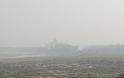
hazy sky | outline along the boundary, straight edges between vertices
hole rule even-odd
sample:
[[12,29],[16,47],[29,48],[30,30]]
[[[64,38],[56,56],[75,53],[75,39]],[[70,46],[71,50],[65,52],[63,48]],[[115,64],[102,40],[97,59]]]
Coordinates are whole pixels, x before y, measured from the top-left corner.
[[49,42],[50,41],[54,38],[55,38],[59,41],[65,42],[77,45],[88,45],[109,44],[120,44],[124,43],[124,0],[0,0],[0,46],[4,46],[23,47],[28,47],[39,46]]

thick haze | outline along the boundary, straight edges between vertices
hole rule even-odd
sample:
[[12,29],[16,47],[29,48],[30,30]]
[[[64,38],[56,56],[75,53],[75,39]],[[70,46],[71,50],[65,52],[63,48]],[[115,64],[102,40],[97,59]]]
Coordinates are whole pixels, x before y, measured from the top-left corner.
[[34,47],[42,45],[49,42],[50,41],[54,38],[56,38],[60,41],[78,45],[92,45],[105,44],[103,45],[112,44],[120,44],[124,43],[124,0],[0,0],[0,47],[4,46],[5,47],[11,46],[14,47]]

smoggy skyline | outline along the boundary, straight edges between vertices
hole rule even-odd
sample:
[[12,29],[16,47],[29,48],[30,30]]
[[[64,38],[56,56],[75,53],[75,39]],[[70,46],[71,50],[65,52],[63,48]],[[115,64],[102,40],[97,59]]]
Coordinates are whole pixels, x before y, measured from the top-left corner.
[[124,42],[124,1],[122,0],[0,0],[0,47],[35,47],[40,46],[47,43],[51,41],[55,38],[60,42],[70,43],[71,44],[83,46],[88,45],[104,45],[119,44],[123,44]]

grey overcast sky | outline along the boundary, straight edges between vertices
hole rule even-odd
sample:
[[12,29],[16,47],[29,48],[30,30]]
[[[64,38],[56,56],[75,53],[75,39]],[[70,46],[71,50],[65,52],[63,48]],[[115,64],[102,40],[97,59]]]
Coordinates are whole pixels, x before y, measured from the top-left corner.
[[98,45],[105,44],[103,45],[114,44],[123,44],[124,42],[124,0],[0,0],[0,47],[6,47],[10,46],[15,47],[34,47],[42,45],[49,42],[50,41],[54,38],[55,38],[59,41],[65,42],[77,45]]

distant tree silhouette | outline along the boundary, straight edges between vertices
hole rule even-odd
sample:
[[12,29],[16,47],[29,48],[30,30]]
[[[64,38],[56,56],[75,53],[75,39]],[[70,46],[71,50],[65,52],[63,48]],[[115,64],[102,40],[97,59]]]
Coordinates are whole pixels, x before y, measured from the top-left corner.
[[87,76],[87,78],[94,78],[91,76],[93,75],[89,73],[85,76]]
[[121,73],[120,73],[118,78],[124,78],[124,72],[123,72]]

